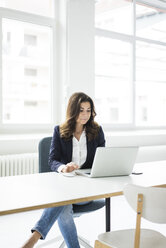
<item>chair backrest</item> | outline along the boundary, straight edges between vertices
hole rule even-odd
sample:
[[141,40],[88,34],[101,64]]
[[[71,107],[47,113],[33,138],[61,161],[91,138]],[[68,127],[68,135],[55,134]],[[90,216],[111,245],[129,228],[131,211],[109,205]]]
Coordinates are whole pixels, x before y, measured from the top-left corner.
[[38,149],[39,153],[39,172],[41,173],[46,172],[50,172],[51,170],[48,164],[49,151],[50,149],[51,141],[52,137],[46,137],[42,139],[39,143]]
[[155,223],[166,223],[166,188],[152,187],[144,187],[136,185],[130,184],[129,184],[124,187],[124,195],[127,201],[132,208],[136,211],[137,211],[137,198],[138,194],[142,194],[143,196],[143,204],[142,217],[143,217],[148,220]]

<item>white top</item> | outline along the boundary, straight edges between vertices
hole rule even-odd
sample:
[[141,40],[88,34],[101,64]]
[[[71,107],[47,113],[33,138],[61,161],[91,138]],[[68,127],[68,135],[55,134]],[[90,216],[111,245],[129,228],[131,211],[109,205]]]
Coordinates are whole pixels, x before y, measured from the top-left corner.
[[[73,136],[72,142],[73,146],[72,159],[71,163],[72,162],[76,164],[80,167],[83,165],[86,160],[87,154],[87,149],[86,134],[85,130],[84,130],[81,135],[79,140],[78,140]],[[64,167],[65,169],[65,165],[61,165],[60,167],[59,165],[58,172],[61,172]]]
[[72,139],[73,145],[72,162],[73,162],[79,166],[80,167],[85,163],[87,155],[87,149],[86,138],[86,134],[84,130],[81,135],[79,140],[77,140],[73,135],[73,141]]

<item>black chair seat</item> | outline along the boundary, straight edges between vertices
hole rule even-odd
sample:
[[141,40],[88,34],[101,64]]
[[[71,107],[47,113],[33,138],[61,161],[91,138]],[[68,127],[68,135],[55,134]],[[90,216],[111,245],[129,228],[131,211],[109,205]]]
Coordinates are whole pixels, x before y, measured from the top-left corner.
[[101,199],[97,200],[91,201],[90,202],[84,205],[81,205],[73,204],[73,209],[74,217],[78,217],[84,213],[87,213],[98,210],[99,209],[100,209],[105,206],[105,199]]

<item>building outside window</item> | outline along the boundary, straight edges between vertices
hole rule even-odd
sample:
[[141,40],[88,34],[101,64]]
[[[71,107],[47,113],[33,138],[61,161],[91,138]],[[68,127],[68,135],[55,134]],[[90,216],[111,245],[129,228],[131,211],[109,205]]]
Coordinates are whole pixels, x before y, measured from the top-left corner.
[[2,29],[3,37],[7,37],[10,32],[10,41],[6,42],[6,39],[3,40],[2,66],[3,82],[3,123],[50,123],[51,121],[51,81],[50,77],[51,61],[51,38],[52,32],[49,27],[44,27],[34,24],[26,23],[9,19],[3,18],[2,23]]

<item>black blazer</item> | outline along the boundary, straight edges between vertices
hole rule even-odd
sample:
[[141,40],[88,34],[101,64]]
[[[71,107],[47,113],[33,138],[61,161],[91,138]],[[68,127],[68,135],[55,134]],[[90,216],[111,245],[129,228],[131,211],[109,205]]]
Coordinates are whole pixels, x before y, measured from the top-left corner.
[[[61,138],[60,135],[59,130],[59,126],[55,126],[53,135],[50,148],[49,159],[49,167],[50,165],[52,171],[57,171],[58,167],[63,164],[67,164],[67,163],[71,162],[72,158],[72,139],[71,139],[67,141]],[[89,142],[87,138],[87,157],[85,162],[82,166],[81,168],[91,168],[93,163],[94,157],[96,150],[97,147],[104,147],[105,145],[105,139],[102,127],[100,127],[98,135],[96,138],[90,141]]]

